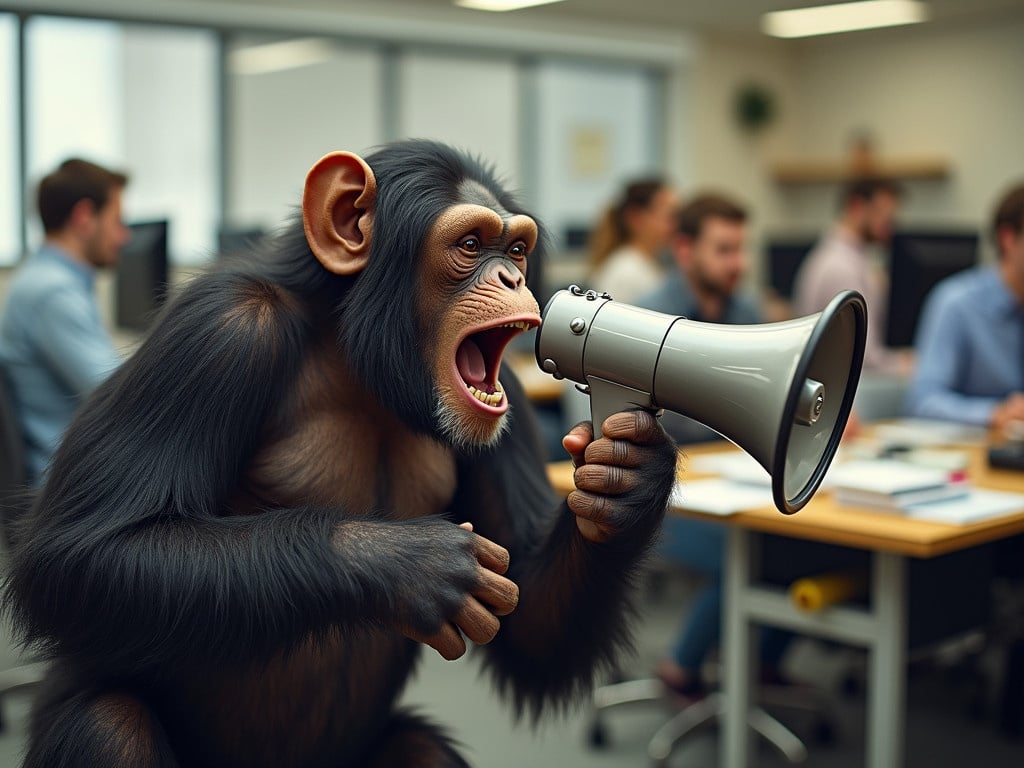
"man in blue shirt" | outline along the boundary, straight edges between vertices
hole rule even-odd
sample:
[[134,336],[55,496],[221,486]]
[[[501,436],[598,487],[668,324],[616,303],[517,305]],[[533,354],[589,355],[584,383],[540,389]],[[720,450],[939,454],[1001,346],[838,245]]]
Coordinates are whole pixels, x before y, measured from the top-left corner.
[[100,318],[94,292],[95,270],[115,264],[129,234],[121,219],[121,196],[128,177],[80,159],[68,159],[39,183],[37,202],[46,242],[15,272],[0,320],[0,360],[24,439],[26,470],[30,481],[37,484],[79,404],[121,361]]
[[1005,430],[1013,422],[1024,422],[1024,241],[1024,183],[1004,195],[997,207],[993,222],[993,233],[999,256],[997,265],[980,267],[947,278],[933,290],[926,302],[916,340],[918,363],[909,394],[907,409],[912,416],[942,419]]

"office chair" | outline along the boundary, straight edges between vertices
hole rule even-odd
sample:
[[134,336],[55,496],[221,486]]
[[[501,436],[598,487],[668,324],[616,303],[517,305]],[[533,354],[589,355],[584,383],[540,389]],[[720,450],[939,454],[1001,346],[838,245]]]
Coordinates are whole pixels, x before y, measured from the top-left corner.
[[[596,688],[593,694],[587,739],[592,748],[599,749],[608,745],[609,735],[606,717],[611,711],[642,703],[660,704],[674,713],[656,731],[647,743],[648,763],[655,768],[666,768],[671,755],[688,735],[706,726],[714,725],[724,713],[726,701],[723,693],[713,690],[703,697],[681,708],[675,696],[659,678],[647,678],[618,680]],[[819,744],[831,743],[835,738],[834,702],[831,696],[817,687],[761,684],[756,705],[749,711],[748,726],[771,744],[791,763],[801,763],[809,756],[804,741],[763,708],[768,707],[806,712],[813,718],[810,734],[813,741]],[[696,573],[665,556],[654,560],[655,569],[647,577],[667,578],[661,569],[688,580]],[[719,670],[712,668],[712,677],[718,677]]]
[[[703,726],[712,724],[725,713],[725,698],[721,692],[713,691],[703,698],[685,706],[658,728],[649,741],[647,751],[652,768],[667,768],[670,756],[683,739]],[[660,702],[672,708],[671,694],[659,678],[645,678],[613,683],[596,688],[593,695],[593,705],[588,735],[590,745],[595,748],[607,747],[609,739],[604,715],[612,709],[643,702]],[[813,740],[823,745],[835,740],[831,703],[826,694],[814,688],[778,686],[763,686],[760,695],[760,705],[804,711],[814,715]],[[800,763],[807,759],[808,751],[804,741],[759,705],[752,708],[748,716],[748,725],[770,743],[791,763]]]
[[[11,533],[12,523],[25,511],[28,500],[27,491],[27,477],[24,463],[22,439],[8,391],[6,375],[0,370],[0,530],[6,550],[12,546]],[[0,672],[0,732],[5,728],[2,706],[4,698],[10,694],[34,689],[43,679],[46,665],[39,663],[30,663]]]

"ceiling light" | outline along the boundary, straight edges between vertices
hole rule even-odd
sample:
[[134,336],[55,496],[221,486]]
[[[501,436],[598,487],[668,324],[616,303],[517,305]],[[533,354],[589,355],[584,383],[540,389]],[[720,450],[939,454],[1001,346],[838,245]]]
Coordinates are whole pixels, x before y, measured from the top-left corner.
[[233,74],[244,75],[264,74],[317,64],[329,60],[335,53],[334,44],[326,38],[309,37],[251,46],[230,51],[228,58],[229,68]]
[[860,2],[851,2],[767,13],[762,16],[762,31],[775,37],[790,38],[820,35],[873,28],[911,24],[926,21],[930,12],[926,4],[917,0],[864,0]]
[[465,8],[479,10],[498,12],[502,12],[515,10],[558,2],[563,0],[454,0],[455,5]]

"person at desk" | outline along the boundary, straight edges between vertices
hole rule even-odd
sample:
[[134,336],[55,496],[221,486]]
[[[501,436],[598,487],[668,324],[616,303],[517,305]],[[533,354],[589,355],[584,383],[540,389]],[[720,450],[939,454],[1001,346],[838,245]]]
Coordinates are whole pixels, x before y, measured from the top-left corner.
[[618,301],[633,303],[636,298],[660,285],[666,276],[659,262],[660,253],[668,247],[675,229],[675,215],[678,205],[678,198],[674,190],[661,177],[635,180],[626,185],[617,201],[606,210],[592,236],[590,250],[590,270],[587,287],[608,292]]
[[[758,303],[738,290],[747,268],[746,229],[747,212],[737,202],[719,194],[702,194],[693,198],[678,214],[673,253],[677,268],[661,287],[638,300],[638,306],[699,321],[736,324],[755,324],[763,321]],[[664,684],[683,701],[698,699],[705,692],[700,672],[705,657],[719,639],[722,596],[721,580],[725,542],[725,528],[716,524],[675,517],[666,520],[661,550],[665,556],[707,576],[710,580],[686,617],[671,653],[659,662],[657,673]],[[666,430],[681,444],[721,438],[712,430],[684,417],[666,412],[663,418]],[[767,628],[762,634],[762,670],[769,679],[778,678],[778,666],[791,634]]]
[[870,178],[853,181],[844,191],[839,219],[810,252],[798,271],[794,287],[794,309],[797,315],[807,315],[822,311],[837,293],[849,289],[859,291],[866,300],[869,319],[863,370],[905,375],[911,371],[911,358],[908,353],[887,349],[884,344],[886,323],[885,310],[888,289],[884,278],[871,263],[867,250],[870,245],[886,245],[890,239],[901,196],[901,190],[893,181]]
[[24,442],[26,469],[30,481],[37,485],[73,414],[88,393],[122,362],[101,320],[94,292],[95,270],[114,265],[130,234],[121,219],[121,196],[128,176],[81,159],[68,159],[38,184],[37,205],[46,238],[42,246],[19,267],[12,281],[0,319],[0,359]]
[[[747,213],[738,203],[723,195],[706,193],[696,196],[678,212],[672,245],[672,253],[676,268],[657,289],[638,298],[636,306],[672,315],[680,315],[696,321],[732,324],[757,324],[765,321],[756,299],[741,292],[739,287],[747,271],[746,227]],[[680,443],[692,443],[720,439],[719,434],[690,419],[668,411],[663,418],[665,429]]]
[[1006,192],[996,207],[992,223],[992,231],[998,254],[998,262],[953,275],[936,286],[926,300],[916,340],[918,363],[907,400],[907,412],[914,416],[954,421],[1005,431],[1012,422],[1024,422],[1024,182]]

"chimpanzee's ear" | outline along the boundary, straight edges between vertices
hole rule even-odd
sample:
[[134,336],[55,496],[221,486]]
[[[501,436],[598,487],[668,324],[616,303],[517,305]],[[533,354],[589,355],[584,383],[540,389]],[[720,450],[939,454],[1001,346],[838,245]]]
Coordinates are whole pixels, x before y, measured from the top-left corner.
[[310,246],[319,261],[330,272],[341,275],[354,275],[364,268],[369,255],[376,195],[376,182],[373,172],[363,159],[349,152],[333,152],[320,159],[307,174],[303,193],[302,210],[305,233]]

